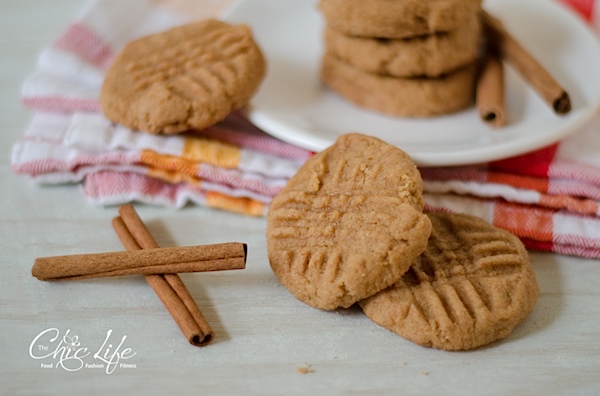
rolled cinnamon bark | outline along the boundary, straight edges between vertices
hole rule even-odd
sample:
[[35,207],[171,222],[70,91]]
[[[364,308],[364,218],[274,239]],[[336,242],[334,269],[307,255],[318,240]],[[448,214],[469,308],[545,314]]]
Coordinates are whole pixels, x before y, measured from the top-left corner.
[[131,204],[119,207],[120,216],[113,219],[112,225],[127,251],[107,253],[49,257],[36,259],[31,273],[41,280],[60,279],[80,279],[104,276],[142,274],[158,296],[190,343],[196,346],[205,346],[213,340],[214,333],[177,272],[208,271],[245,268],[247,245],[242,243],[230,243],[172,248],[160,248]]
[[210,271],[244,269],[246,260],[246,245],[242,243],[224,243],[220,244],[165,248],[158,248],[102,253],[59,256],[37,258],[32,269],[32,274],[40,280],[69,280],[140,274],[144,275]]
[[482,60],[482,64],[476,87],[476,104],[480,118],[485,122],[494,127],[498,128],[506,124],[505,109],[504,86],[504,73],[502,61],[495,50],[489,49]]
[[[205,318],[183,282],[177,274],[168,274],[164,275],[147,275],[145,278],[169,312],[184,335],[193,346],[204,346],[210,343],[214,337],[214,331]],[[131,205],[124,205],[119,208],[120,217],[113,219],[113,227],[124,245],[129,250],[158,248],[158,245],[152,236]]]
[[569,95],[564,89],[546,69],[513,37],[512,37],[504,27],[501,21],[482,10],[482,19],[487,36],[491,43],[499,53],[502,59],[506,59],[511,64],[512,64],[530,86],[548,103],[557,114],[562,115],[567,114],[571,109],[571,103]]

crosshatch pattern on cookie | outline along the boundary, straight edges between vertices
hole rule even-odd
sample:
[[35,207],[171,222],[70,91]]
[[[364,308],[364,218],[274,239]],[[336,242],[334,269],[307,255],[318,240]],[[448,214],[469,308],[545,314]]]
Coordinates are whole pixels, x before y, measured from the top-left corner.
[[[195,38],[189,30],[180,29],[173,31],[171,40],[165,40],[157,36],[138,47],[139,55],[148,54],[148,59],[134,60],[127,65],[127,69],[131,74],[135,89],[143,89],[155,82],[164,81],[171,81],[173,90],[183,96],[190,96],[195,93],[206,94],[225,94],[231,96],[235,88],[235,83],[241,74],[243,65],[239,65],[237,55],[245,52],[245,46],[237,41],[237,37],[224,29],[215,30],[206,34],[204,40],[208,45],[204,47],[198,47]],[[156,46],[170,46],[163,51],[156,51]],[[221,56],[216,55],[215,48],[223,49]],[[178,44],[171,47],[173,41]],[[190,87],[192,92],[187,92]]]
[[400,280],[392,287],[360,303],[368,317],[382,326],[420,345],[449,350],[459,350],[476,348],[507,336],[532,310],[539,292],[536,280],[530,267],[527,253],[521,243],[515,236],[492,226],[480,219],[464,215],[429,214],[433,224],[433,230],[426,250]]
[[[277,242],[277,248],[272,255],[282,266],[275,271],[282,277],[292,277],[288,281],[298,286],[293,292],[307,300],[312,296],[327,295],[327,299],[340,300],[342,306],[350,306],[362,295],[372,294],[392,284],[405,271],[405,267],[400,268],[395,264],[403,261],[405,255],[417,254],[411,246],[410,234],[416,230],[427,232],[421,213],[397,198],[384,196],[352,196],[324,197],[314,200],[302,193],[291,193],[282,195],[282,203],[271,220],[276,224],[269,235]],[[395,207],[404,214],[390,213],[389,207]]]

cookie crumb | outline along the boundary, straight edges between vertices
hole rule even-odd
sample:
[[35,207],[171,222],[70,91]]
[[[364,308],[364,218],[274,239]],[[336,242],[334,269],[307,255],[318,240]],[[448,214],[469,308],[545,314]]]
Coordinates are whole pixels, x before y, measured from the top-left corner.
[[309,374],[314,372],[314,370],[311,365],[307,364],[307,365],[300,367],[297,368],[297,372],[300,374]]

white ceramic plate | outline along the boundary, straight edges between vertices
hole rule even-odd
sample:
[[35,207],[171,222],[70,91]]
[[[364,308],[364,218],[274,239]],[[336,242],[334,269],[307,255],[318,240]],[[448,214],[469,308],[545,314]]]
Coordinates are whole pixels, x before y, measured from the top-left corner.
[[553,143],[574,131],[593,116],[600,106],[600,43],[595,35],[578,16],[557,2],[549,0],[484,0],[484,9],[502,20],[507,28],[547,69],[571,95],[572,111],[564,116],[558,116],[534,93],[511,67],[506,67],[506,108],[508,125],[500,129],[493,129],[481,121],[473,108],[455,114],[427,119],[411,119],[388,117],[353,106],[323,86],[319,79],[320,59],[323,51],[322,34],[324,22],[314,0],[243,0],[227,14],[227,21],[251,24],[256,40],[264,51],[268,64],[267,76],[249,109],[249,119],[264,131],[284,141],[318,152],[332,144],[338,135],[349,132],[359,132],[378,137],[403,149],[420,165],[430,166],[460,165],[496,160],[524,153]]

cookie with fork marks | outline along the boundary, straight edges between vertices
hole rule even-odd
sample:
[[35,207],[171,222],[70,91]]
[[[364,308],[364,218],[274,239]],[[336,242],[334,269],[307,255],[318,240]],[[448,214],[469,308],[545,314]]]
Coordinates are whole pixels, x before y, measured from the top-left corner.
[[413,260],[425,249],[431,229],[430,221],[423,212],[422,183],[418,170],[408,155],[401,150],[378,139],[354,133],[340,136],[333,145],[308,160],[271,203],[267,217],[267,245],[270,264],[279,281],[296,297],[310,306],[326,310],[347,307],[392,285],[407,271]]
[[142,37],[127,44],[113,62],[106,74],[101,91],[100,101],[102,109],[107,118],[135,130],[139,130],[154,134],[176,134],[192,129],[203,129],[222,120],[233,111],[245,107],[264,79],[266,66],[262,52],[254,40],[250,28],[245,25],[233,25],[217,20],[205,20],[176,27],[160,33]]
[[536,303],[539,292],[537,281],[531,268],[528,254],[520,240],[512,234],[491,225],[482,219],[464,214],[432,214],[430,216],[433,228],[427,249],[415,262],[402,278],[391,287],[359,303],[367,316],[376,323],[420,345],[446,350],[468,350],[482,346],[505,337],[528,316]]

